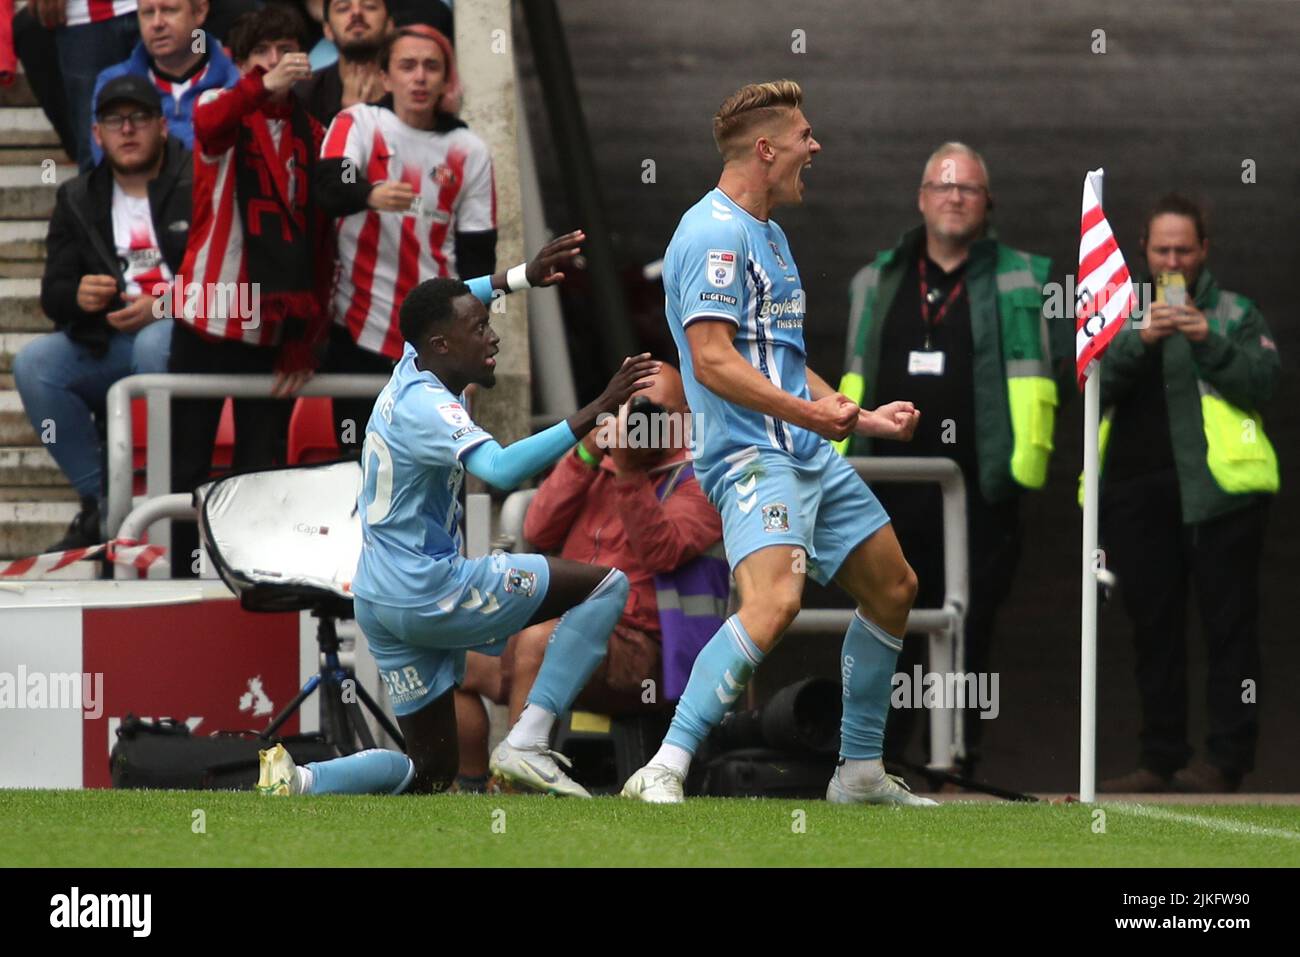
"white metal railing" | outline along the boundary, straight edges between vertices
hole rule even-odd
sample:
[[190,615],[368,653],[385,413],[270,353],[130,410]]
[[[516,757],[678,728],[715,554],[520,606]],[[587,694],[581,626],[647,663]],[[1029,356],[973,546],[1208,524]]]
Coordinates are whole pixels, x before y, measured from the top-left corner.
[[[911,457],[883,458],[852,457],[847,460],[867,482],[933,482],[941,486],[942,502],[945,592],[941,608],[913,609],[908,618],[907,632],[928,635],[931,671],[942,673],[964,672],[964,614],[968,605],[969,575],[965,485],[958,465],[952,459]],[[964,702],[958,701],[954,707],[932,709],[930,728],[930,767],[947,768],[966,753],[961,715]],[[498,534],[491,544],[506,551],[527,547],[522,532],[526,511],[536,490],[520,490],[509,495],[501,507]],[[852,621],[853,609],[802,609],[786,634],[842,634]],[[471,524],[467,513],[466,538],[471,538]],[[477,530],[473,537],[481,541],[487,533]]]
[[[132,506],[134,440],[131,400],[139,395],[147,398],[146,496],[151,499],[171,494],[171,398],[270,398],[274,377],[270,375],[143,374],[126,377],[113,384],[107,395],[107,483],[108,503],[107,530],[110,538],[117,536]],[[389,380],[386,375],[315,375],[294,397],[374,398]],[[165,547],[170,547],[170,523],[154,539]]]

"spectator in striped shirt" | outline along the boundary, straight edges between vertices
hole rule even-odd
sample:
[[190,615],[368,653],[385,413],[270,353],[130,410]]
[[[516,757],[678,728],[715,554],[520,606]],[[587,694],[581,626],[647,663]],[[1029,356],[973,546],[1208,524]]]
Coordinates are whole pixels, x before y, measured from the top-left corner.
[[[488,147],[458,119],[459,83],[450,41],[436,29],[417,23],[388,35],[377,58],[387,96],[376,105],[358,104],[341,111],[331,124],[316,172],[317,196],[326,214],[339,218],[334,229],[339,263],[332,292],[328,372],[388,374],[403,349],[397,311],[407,293],[420,282],[436,278],[486,275],[495,272],[496,208],[492,163]],[[335,401],[335,425],[344,452],[358,453],[372,400]]]
[[[290,6],[270,5],[240,17],[230,31],[230,49],[242,75],[235,87],[204,92],[195,108],[193,221],[181,275],[174,280],[168,304],[176,318],[169,369],[172,373],[274,374],[276,398],[290,398],[312,376],[327,320],[325,308],[331,265],[327,225],[315,201],[312,174],[325,132],[290,91],[310,70],[302,48],[303,20]],[[173,491],[188,492],[206,479],[222,405],[220,398],[174,402],[173,419]],[[282,461],[291,404],[272,400],[236,400],[234,469],[248,468]],[[198,574],[193,523],[177,523],[173,535],[173,575]]]
[[[239,71],[218,42],[202,29],[208,14],[208,0],[140,0],[137,12],[141,40],[127,59],[102,71],[96,83],[96,94],[108,82],[118,76],[132,74],[147,78],[159,90],[169,132],[193,149],[192,111],[199,96],[207,90],[231,87],[239,80]],[[96,143],[91,145],[96,164],[103,155]]]

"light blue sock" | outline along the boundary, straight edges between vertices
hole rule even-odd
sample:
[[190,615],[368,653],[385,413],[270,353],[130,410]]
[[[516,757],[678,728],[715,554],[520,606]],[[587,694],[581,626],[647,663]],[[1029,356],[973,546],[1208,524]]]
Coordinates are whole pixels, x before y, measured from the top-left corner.
[[527,701],[554,715],[566,712],[605,655],[610,633],[622,614],[626,604],[630,586],[627,577],[620,571],[614,568],[584,601],[567,612],[560,620],[551,636],[542,664]]
[[305,783],[304,794],[400,794],[409,784],[414,775],[414,764],[407,756],[399,752],[382,749],[368,749],[343,757],[322,762],[314,762],[305,766],[310,773],[311,781]]
[[878,625],[868,620],[858,610],[846,632],[842,654],[843,704],[840,756],[848,760],[879,760],[882,756],[885,724],[890,704],[892,681],[898,654],[902,647],[902,639],[891,635]]
[[717,725],[739,697],[751,675],[764,656],[750,638],[737,614],[727,619],[697,656],[685,690],[680,699],[670,728],[663,742],[693,754],[712,728]]

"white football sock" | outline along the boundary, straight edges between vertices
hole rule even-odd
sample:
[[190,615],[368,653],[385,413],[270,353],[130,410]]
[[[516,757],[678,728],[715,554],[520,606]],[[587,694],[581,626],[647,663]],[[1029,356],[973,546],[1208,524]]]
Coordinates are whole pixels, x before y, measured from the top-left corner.
[[290,794],[307,794],[311,793],[311,789],[314,782],[314,775],[310,768],[303,766],[296,766],[295,771],[294,778],[290,786]]
[[506,740],[512,747],[524,749],[536,749],[549,747],[550,734],[556,715],[535,704],[528,702],[516,723],[507,736]]
[[886,773],[881,759],[845,759],[844,763],[840,770],[841,781],[851,786],[873,788],[878,786],[886,780]]
[[648,764],[666,767],[678,773],[684,778],[688,773],[692,758],[692,754],[684,749],[664,742]]

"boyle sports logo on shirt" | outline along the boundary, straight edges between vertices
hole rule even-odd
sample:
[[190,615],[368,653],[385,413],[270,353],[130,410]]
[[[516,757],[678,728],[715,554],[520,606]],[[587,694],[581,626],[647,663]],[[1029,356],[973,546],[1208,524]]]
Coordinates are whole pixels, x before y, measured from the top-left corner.
[[731,285],[735,278],[736,260],[736,252],[728,250],[708,250],[707,255],[707,266],[706,273],[711,284],[716,287],[723,288]]

